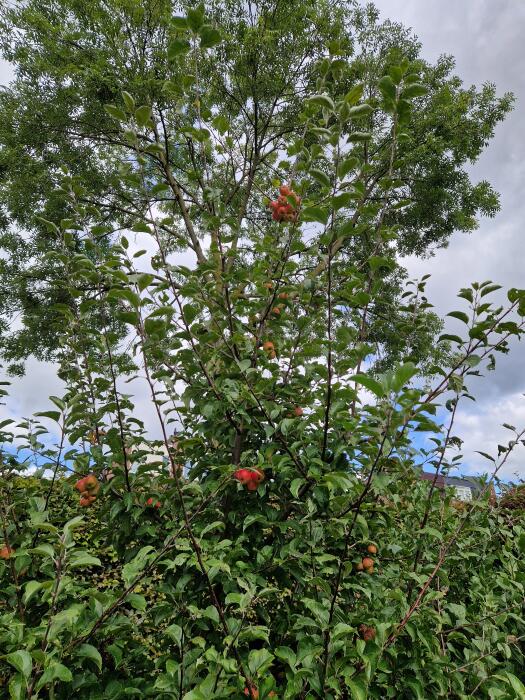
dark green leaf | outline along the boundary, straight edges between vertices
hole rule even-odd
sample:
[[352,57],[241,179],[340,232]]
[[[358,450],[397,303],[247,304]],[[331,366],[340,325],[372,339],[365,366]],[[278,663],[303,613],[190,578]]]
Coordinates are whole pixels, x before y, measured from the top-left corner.
[[149,105],[144,105],[137,108],[135,112],[135,118],[139,126],[146,127],[150,123],[151,119],[151,109]]
[[396,87],[391,77],[389,76],[385,76],[381,78],[378,84],[379,89],[384,98],[390,100],[395,100],[396,96]]
[[312,104],[321,106],[328,109],[332,110],[336,109],[333,101],[328,95],[324,94],[319,94],[308,98],[308,102]]
[[407,86],[402,92],[402,99],[412,99],[421,96],[426,95],[428,91],[426,87],[418,83],[414,83]]
[[384,396],[385,391],[381,384],[371,376],[362,374],[351,376],[349,381],[353,381],[363,386],[374,394],[378,397]]
[[469,319],[468,315],[464,312],[458,311],[452,311],[446,315],[457,319],[462,321],[463,323],[467,324],[469,323]]
[[6,661],[18,671],[27,679],[31,674],[32,668],[32,659],[30,654],[25,650],[19,650],[9,654],[5,657]]
[[102,669],[102,658],[100,654],[96,648],[90,644],[84,643],[78,649],[76,653],[78,656],[92,660],[100,672]]
[[183,55],[189,52],[191,46],[189,41],[182,39],[175,39],[169,44],[168,51],[168,60],[175,60],[179,56]]
[[329,216],[329,211],[328,209],[316,206],[306,207],[306,208],[301,211],[301,216],[304,221],[313,221],[321,223],[326,226]]
[[220,32],[216,29],[208,25],[204,25],[200,31],[200,44],[201,48],[206,49],[211,48],[216,45],[220,43],[222,39]]

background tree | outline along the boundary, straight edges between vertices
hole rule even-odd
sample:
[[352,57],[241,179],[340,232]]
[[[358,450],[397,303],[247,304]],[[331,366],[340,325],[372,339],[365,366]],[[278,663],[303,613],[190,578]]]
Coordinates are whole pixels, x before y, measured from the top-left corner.
[[[221,22],[221,40],[210,59],[198,52],[199,43],[206,47],[218,39],[213,29],[203,38],[189,41],[181,23],[173,20],[173,4],[156,0],[132,3],[61,0],[3,7],[1,29],[3,56],[14,63],[17,77],[0,95],[0,202],[3,226],[2,294],[3,352],[13,371],[23,371],[21,361],[30,354],[47,359],[54,358],[57,344],[56,315],[50,302],[71,303],[60,288],[60,275],[44,255],[55,243],[40,216],[57,222],[71,214],[58,192],[63,166],[88,189],[87,202],[97,207],[97,222],[108,237],[146,215],[150,205],[161,208],[175,222],[163,224],[170,237],[170,250],[184,250],[188,238],[177,229],[179,221],[191,218],[190,248],[201,263],[204,257],[206,220],[218,214],[230,217],[234,241],[241,231],[257,230],[265,219],[263,197],[270,192],[272,179],[284,180],[289,173],[279,162],[286,150],[311,144],[314,134],[305,134],[299,117],[304,96],[311,93],[321,74],[337,99],[359,81],[371,107],[383,99],[377,89],[378,80],[403,59],[408,60],[428,90],[412,104],[409,130],[399,135],[396,168],[398,186],[387,195],[392,198],[383,212],[385,190],[377,186],[389,169],[390,148],[385,118],[377,112],[363,112],[357,124],[362,132],[372,133],[370,140],[353,142],[356,155],[365,157],[366,175],[363,181],[370,207],[363,224],[376,220],[382,210],[385,223],[399,225],[396,245],[400,252],[421,254],[446,244],[453,230],[472,231],[478,215],[492,215],[498,210],[498,198],[487,182],[472,184],[463,166],[476,160],[511,106],[512,96],[496,97],[494,85],[466,89],[453,73],[453,60],[443,57],[433,66],[421,58],[419,42],[399,25],[391,22],[379,23],[377,10],[354,3],[302,3],[291,7],[273,3],[223,3],[207,8],[210,23]],[[367,331],[381,347],[387,367],[400,354],[392,343],[405,319],[397,315],[400,269],[394,265],[388,309],[370,308]],[[153,112],[158,133],[132,136],[119,129],[114,117],[122,118],[124,90]],[[148,169],[157,189],[144,193],[131,171],[122,178],[121,163],[133,163],[138,147],[150,146]],[[429,310],[420,309],[422,337],[414,344],[420,359],[427,353],[439,323]],[[342,255],[362,259],[371,253],[366,237],[347,238]],[[221,153],[208,149],[202,123],[220,138]],[[332,58],[330,70],[317,60],[326,55],[326,46]],[[168,143],[163,163],[154,149]],[[136,117],[141,128],[147,119],[146,111]],[[11,322],[16,316],[21,325],[15,331]],[[104,107],[114,103],[112,115]]]

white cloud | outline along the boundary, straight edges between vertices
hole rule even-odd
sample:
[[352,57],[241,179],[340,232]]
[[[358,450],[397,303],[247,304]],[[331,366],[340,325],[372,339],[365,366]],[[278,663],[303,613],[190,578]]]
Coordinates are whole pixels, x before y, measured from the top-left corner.
[[[503,422],[512,425],[519,431],[525,428],[525,398],[522,394],[514,393],[495,401],[489,401],[479,405],[477,409],[463,412],[459,409],[453,433],[464,440],[462,451],[465,457],[466,473],[490,473],[493,466],[488,460],[475,452],[482,451],[490,454],[497,459],[498,452],[497,445],[507,446],[509,441],[514,439],[514,434],[509,430],[503,427]],[[501,478],[514,480],[525,477],[525,447],[518,445],[498,474]]]
[[[497,128],[495,137],[477,163],[469,169],[474,181],[486,179],[500,192],[502,209],[495,219],[481,221],[479,229],[470,235],[454,234],[448,248],[440,250],[431,259],[409,258],[405,261],[410,274],[417,277],[430,273],[432,277],[427,284],[428,298],[441,316],[454,309],[464,309],[464,302],[456,298],[457,291],[475,281],[492,280],[504,286],[498,298],[504,300],[504,290],[514,286],[524,288],[522,223],[525,219],[525,199],[522,192],[525,181],[525,143],[522,126],[525,116],[525,89],[523,81],[525,66],[522,31],[525,21],[525,4],[504,0],[494,3],[488,0],[374,0],[384,19],[389,18],[411,27],[421,41],[423,56],[432,62],[444,53],[456,58],[456,72],[467,85],[494,82],[500,95],[509,90],[516,94],[517,102],[514,112]],[[503,422],[525,426],[525,400],[521,395],[525,390],[525,354],[521,343],[513,342],[509,356],[498,356],[497,370],[469,385],[478,401],[461,408],[456,433],[465,440],[465,469],[483,472],[490,464],[473,451],[497,452],[497,444],[509,439],[508,431],[500,427]],[[518,451],[509,462],[503,473],[508,477],[516,470],[525,478],[525,456]],[[457,321],[448,318],[447,326],[457,332]]]
[[0,86],[8,84],[14,77],[14,71],[12,65],[0,57]]

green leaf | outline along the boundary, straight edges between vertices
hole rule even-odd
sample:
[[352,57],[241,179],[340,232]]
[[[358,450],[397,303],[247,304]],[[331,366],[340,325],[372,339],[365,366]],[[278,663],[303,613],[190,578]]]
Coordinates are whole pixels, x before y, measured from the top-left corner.
[[134,99],[131,94],[125,91],[122,91],[122,96],[126,107],[129,112],[133,114],[136,108]]
[[47,684],[55,680],[59,680],[65,682],[72,682],[73,676],[70,670],[62,664],[54,661],[48,668],[46,668],[37,686],[41,688]]
[[480,293],[480,298],[481,298],[489,294],[502,288],[501,285],[496,284],[492,284],[483,288]]
[[109,290],[107,297],[110,299],[122,299],[127,301],[133,306],[138,309],[141,303],[140,297],[128,288],[114,287]]
[[495,677],[508,682],[511,686],[515,694],[516,700],[525,700],[525,687],[519,678],[514,675],[508,671],[505,671],[505,676],[499,675],[495,676]]
[[333,100],[329,96],[325,94],[318,94],[309,98],[308,101],[309,103],[323,107],[329,109],[333,111],[335,107]]
[[166,628],[165,632],[172,640],[176,642],[179,647],[180,647],[183,632],[182,627],[176,624],[173,624]]
[[369,115],[373,112],[373,108],[369,104],[363,103],[365,104],[358,105],[351,108],[349,114],[349,118],[357,118],[363,116]]
[[102,669],[102,658],[100,653],[95,647],[90,644],[84,643],[78,648],[77,652],[77,656],[90,659],[94,662],[100,672]]
[[204,25],[200,31],[200,48],[205,49],[211,48],[216,45],[220,43],[222,39],[221,34],[218,30],[213,27],[209,25]]
[[266,648],[253,650],[251,651],[248,658],[248,667],[253,675],[262,674],[269,668],[274,657]]
[[364,142],[370,140],[373,135],[369,132],[356,132],[351,133],[348,137],[347,142]]
[[[183,696],[182,700],[208,700],[210,696],[201,692],[200,690],[196,689],[197,690],[192,690],[187,693]],[[174,682],[170,681],[170,688]]]
[[470,288],[462,288],[458,294],[457,295],[458,297],[463,298],[470,302],[471,304],[473,301],[473,290]]
[[417,372],[417,367],[413,363],[409,362],[397,367],[394,372],[391,382],[391,387],[395,392],[399,392],[409,381]]
[[357,679],[345,679],[345,683],[347,688],[350,692],[351,696],[353,700],[367,700],[367,688],[363,680]]
[[147,602],[145,597],[139,594],[135,593],[129,593],[126,599],[130,604],[133,608],[141,611],[145,610],[147,606]]
[[18,671],[27,679],[31,674],[32,668],[32,657],[26,650],[19,650],[9,654],[5,657],[6,661]]
[[140,232],[151,233],[151,229],[149,225],[145,222],[138,221],[140,222],[136,222],[131,228],[131,231],[138,232]]
[[329,217],[329,213],[328,209],[316,206],[306,207],[306,208],[301,211],[301,216],[304,221],[313,221],[321,223],[326,226]]
[[419,83],[414,83],[407,86],[402,92],[401,97],[404,99],[412,99],[417,97],[426,95],[428,91],[426,87]]
[[321,137],[323,139],[329,140],[332,136],[332,132],[328,129],[320,127],[312,127],[310,130],[311,133]]
[[427,700],[427,697],[425,696],[422,684],[418,680],[414,679],[409,679],[404,682],[408,687],[412,689],[416,700]]
[[356,527],[357,527],[361,534],[364,538],[368,538],[369,532],[368,524],[365,518],[362,514],[358,514],[355,518]]
[[344,192],[332,198],[332,204],[335,211],[338,211],[343,208],[350,206],[354,200],[352,193]]
[[490,454],[480,451],[475,451],[480,455],[494,463],[495,463],[496,460]]
[[[165,151],[165,147],[160,143],[149,143],[144,149],[144,153],[155,155],[162,155]],[[151,190],[152,195],[167,189],[161,184],[154,186]]]
[[168,60],[175,60],[177,57],[188,53],[191,47],[190,42],[184,39],[178,38],[169,43],[168,50]]
[[202,6],[197,7],[189,10],[187,16],[187,22],[189,26],[193,31],[197,33],[200,29],[203,24],[204,20],[204,11]]
[[390,258],[385,258],[387,257],[374,255],[367,259],[369,264],[372,270],[377,270],[382,268],[387,269],[392,269],[395,265],[394,261]]
[[136,312],[126,311],[119,311],[116,315],[117,318],[124,322],[133,326],[139,326],[139,317]]
[[384,396],[385,391],[381,384],[377,380],[372,377],[368,375],[358,374],[350,377],[350,381],[355,382],[363,386],[374,394],[375,396],[380,397]]
[[323,186],[330,187],[331,185],[330,179],[328,175],[322,171],[318,169],[312,168],[309,174]]
[[48,543],[44,543],[31,550],[31,552],[44,556],[53,558],[55,553],[52,546]]
[[295,478],[297,479],[293,479],[290,485],[290,491],[294,497],[294,498],[298,498],[299,491],[303,484],[307,482],[302,478]]
[[344,159],[340,164],[338,168],[338,174],[339,178],[343,179],[348,173],[354,170],[359,166],[360,162],[358,158],[354,156],[351,156]]
[[403,73],[404,73],[403,69],[399,66],[391,66],[388,71],[388,73],[396,85],[399,85],[403,77]]
[[102,566],[100,559],[86,552],[74,552],[68,565],[70,569],[87,567],[94,566]]
[[448,341],[455,342],[459,344],[461,344],[464,342],[462,338],[456,335],[450,334],[443,334],[438,337],[438,342],[444,341]]
[[362,98],[364,91],[364,84],[360,83],[352,87],[350,91],[346,95],[344,99],[351,106],[356,104]]
[[24,604],[27,604],[32,597],[44,586],[43,582],[33,580],[26,583],[24,592],[23,599]]
[[183,308],[184,317],[187,323],[190,325],[199,313],[199,310],[197,306],[189,304],[185,304]]
[[230,127],[230,123],[228,119],[223,115],[218,115],[213,118],[212,122],[213,127],[217,129],[217,130],[222,136],[229,131]]
[[203,612],[203,616],[209,618],[207,619],[211,619],[214,623],[218,625],[220,621],[219,615],[217,610],[213,605],[209,605]]
[[457,319],[462,321],[463,323],[467,324],[469,323],[469,319],[468,315],[464,312],[458,311],[452,311],[446,315]]
[[274,650],[275,656],[287,662],[292,669],[296,666],[296,656],[292,649],[288,647],[282,646],[278,647]]
[[396,96],[396,87],[391,77],[389,76],[383,76],[378,83],[379,89],[383,97],[388,100],[395,100]]
[[107,113],[108,114],[115,119],[122,122],[126,122],[128,118],[126,114],[123,110],[119,108],[114,105],[104,105],[104,108]]
[[57,423],[59,419],[61,414],[57,411],[44,411],[42,412],[38,412],[33,415],[37,416],[46,417],[51,419]]
[[188,29],[188,22],[186,18],[182,16],[175,16],[171,18],[171,24],[178,30],[184,31],[184,30]]
[[17,674],[10,679],[8,689],[9,687],[9,694],[10,700],[25,700],[26,696],[26,683],[23,677]]
[[151,107],[148,105],[144,105],[137,108],[135,112],[135,118],[139,126],[146,127],[150,123],[151,119]]
[[146,273],[142,273],[137,281],[137,285],[140,291],[144,291],[153,281],[156,277],[152,274]]

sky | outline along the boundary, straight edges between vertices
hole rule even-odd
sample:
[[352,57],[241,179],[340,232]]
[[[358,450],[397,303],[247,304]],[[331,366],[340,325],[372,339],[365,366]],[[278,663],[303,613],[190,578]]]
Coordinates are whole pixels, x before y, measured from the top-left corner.
[[[494,219],[482,219],[478,230],[470,234],[457,233],[451,238],[448,248],[439,250],[432,259],[407,259],[405,263],[410,273],[418,277],[428,273],[432,275],[427,285],[428,297],[441,317],[451,310],[464,308],[455,296],[460,288],[474,281],[494,280],[504,288],[525,287],[525,252],[523,229],[525,218],[525,128],[525,53],[523,49],[523,32],[525,28],[525,3],[510,0],[376,0],[382,19],[390,18],[412,28],[422,43],[423,56],[428,60],[435,60],[442,54],[455,56],[457,73],[467,85],[491,82],[497,86],[498,94],[513,92],[516,99],[514,111],[497,129],[494,138],[477,163],[470,168],[471,178],[477,181],[487,179],[500,194],[501,210]],[[468,385],[477,398],[476,404],[469,401],[460,409],[454,433],[464,440],[465,472],[483,472],[488,463],[476,453],[476,449],[493,454],[498,443],[505,444],[512,436],[501,423],[525,428],[525,343],[515,343],[509,356],[498,355],[497,370]],[[503,472],[507,478],[525,477],[525,449],[516,451]],[[449,319],[451,331],[461,329],[461,322]]]
[[[523,50],[523,33],[525,26],[525,2],[511,0],[375,0],[383,19],[392,19],[411,27],[422,43],[423,57],[432,61],[443,53],[456,58],[456,72],[467,85],[494,82],[500,95],[510,90],[517,97],[514,111],[497,129],[495,137],[479,161],[469,169],[474,180],[488,179],[501,195],[501,212],[493,219],[481,220],[478,230],[470,234],[455,233],[447,247],[428,259],[409,258],[404,261],[411,275],[418,278],[427,273],[432,275],[427,285],[428,297],[442,317],[450,310],[463,308],[455,296],[458,290],[474,281],[494,280],[505,288],[525,286],[525,252],[522,229],[525,218],[525,198],[522,191],[525,181],[525,54]],[[476,454],[477,450],[494,454],[498,443],[505,443],[511,436],[501,423],[508,423],[520,428],[525,425],[525,343],[515,343],[510,356],[499,355],[496,371],[468,386],[478,399],[475,403],[467,401],[459,412],[454,433],[463,440],[463,473],[482,473],[489,464]],[[60,392],[53,366],[31,360],[28,364],[26,377],[14,382],[8,406],[0,407],[0,415],[27,416],[35,411],[48,409],[47,395]],[[525,449],[521,449],[509,460],[502,475],[507,478],[525,478]],[[139,391],[137,411],[146,421],[146,426],[153,429],[146,395]],[[0,60],[0,84],[6,84],[12,75],[11,67]],[[455,320],[449,319],[451,331],[458,330]]]

